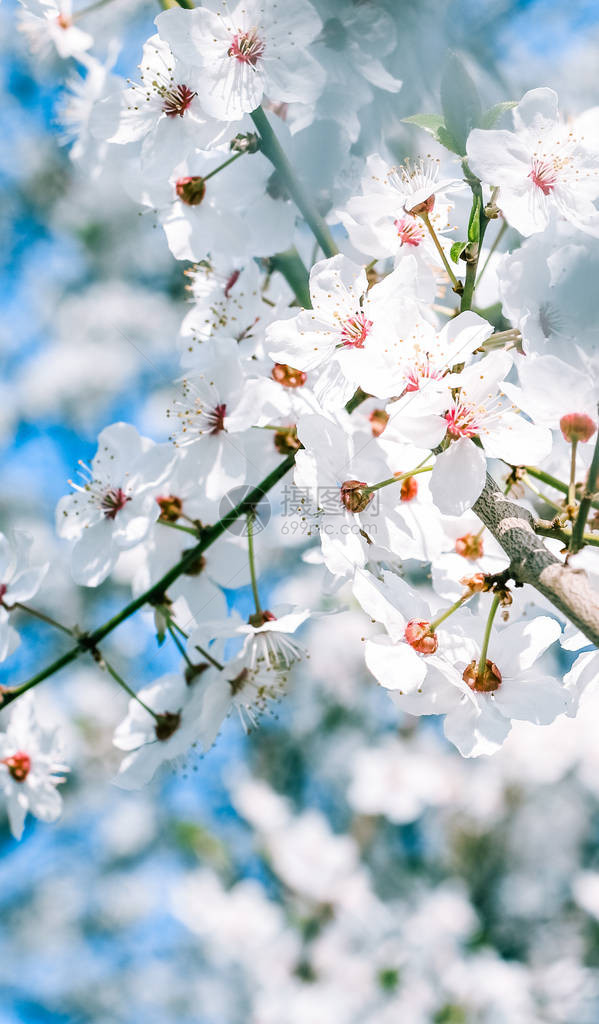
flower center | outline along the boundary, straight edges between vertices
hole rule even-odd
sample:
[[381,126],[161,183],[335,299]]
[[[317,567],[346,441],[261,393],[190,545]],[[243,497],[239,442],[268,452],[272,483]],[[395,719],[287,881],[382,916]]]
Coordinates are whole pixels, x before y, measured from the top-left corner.
[[453,438],[465,437],[472,438],[478,434],[480,425],[476,409],[457,400],[455,405],[445,413],[445,418],[447,425],[447,432]]
[[276,363],[271,372],[272,378],[278,383],[285,387],[292,388],[297,388],[302,386],[306,383],[307,375],[304,371],[299,370],[286,364],[282,364]]
[[162,109],[166,116],[173,118],[178,116],[183,117],[197,93],[184,84],[179,84],[163,90],[163,102]]
[[242,64],[248,64],[254,69],[258,62],[263,55],[265,50],[265,43],[259,39],[257,27],[254,27],[244,33],[238,33],[234,35],[231,45],[228,51],[228,56],[232,57]]
[[431,363],[428,355],[419,362],[415,362],[405,370],[405,377],[406,381],[405,390],[410,392],[420,390],[423,380],[437,380],[442,378],[444,374],[444,370],[435,368]]
[[416,247],[420,245],[424,239],[425,235],[424,230],[416,220],[408,217],[404,217],[394,221],[401,247],[405,245]]
[[547,160],[540,160],[534,159],[532,163],[532,168],[528,175],[531,179],[534,185],[540,189],[544,195],[549,195],[557,183],[557,175],[554,164]]
[[7,584],[2,583],[1,585],[0,583],[0,605],[4,604],[3,603],[3,600],[7,592],[8,588]]
[[181,722],[181,713],[172,713],[167,711],[157,716],[155,728],[156,737],[159,741],[163,742],[169,739],[179,727]]
[[224,294],[225,298],[229,298],[231,290],[237,282],[240,276],[241,272],[238,268],[232,272],[232,273],[227,280],[224,290]]
[[499,668],[491,661],[487,658],[483,671],[480,671],[478,662],[474,659],[465,669],[462,677],[464,681],[474,691],[486,693],[496,691],[502,683],[502,677]]
[[179,199],[187,205],[194,206],[200,204],[205,196],[206,188],[204,178],[200,176],[189,176],[177,179],[175,186],[176,194]]
[[72,24],[72,20],[68,16],[61,12],[57,15],[56,21],[60,28],[64,30],[70,28]]
[[341,330],[341,339],[342,343],[345,347],[356,348],[364,348],[364,343],[370,332],[373,326],[373,321],[367,319],[364,313],[361,312],[345,321]]
[[226,403],[219,403],[211,410],[207,411],[206,416],[210,424],[209,430],[208,432],[213,435],[216,435],[225,430],[224,422],[226,414]]
[[131,499],[120,487],[111,489],[105,492],[100,500],[100,508],[106,518],[114,520],[117,514]]
[[468,533],[456,539],[455,546],[456,553],[469,560],[474,561],[483,556],[484,550],[482,537],[476,534]]
[[18,782],[24,782],[31,768],[31,760],[28,754],[19,750],[14,754],[3,759],[0,763],[7,765],[9,773],[14,780]]

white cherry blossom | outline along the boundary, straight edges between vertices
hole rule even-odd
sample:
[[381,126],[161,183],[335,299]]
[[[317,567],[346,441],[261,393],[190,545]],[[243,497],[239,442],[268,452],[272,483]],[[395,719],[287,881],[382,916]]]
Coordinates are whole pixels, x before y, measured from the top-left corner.
[[75,491],[61,499],[56,509],[56,528],[59,536],[71,542],[71,570],[75,581],[85,586],[97,586],[106,578],[116,564],[120,551],[134,547],[145,539],[152,523],[161,514],[156,499],[176,454],[168,444],[155,444],[147,438],[140,436],[133,426],[125,423],[116,423],[100,432],[98,450],[89,467],[81,463],[80,475],[81,483],[71,483]]
[[272,102],[297,102],[309,104],[317,98],[324,83],[324,71],[305,48],[315,39],[322,26],[319,16],[308,0],[295,0],[289,9],[273,0],[244,0],[232,8],[221,0],[208,0],[202,7],[189,11],[177,7],[159,15],[155,22],[161,37],[169,43],[178,58],[198,68],[202,76],[201,101],[208,113],[221,120],[236,120],[260,106],[264,93]]
[[30,561],[30,551],[33,539],[30,535],[21,531],[14,531],[10,539],[0,532],[0,662],[14,651],[20,642],[19,636],[10,621],[10,613],[13,605],[27,601],[36,594],[48,570],[48,563],[31,566]]
[[45,822],[53,822],[60,816],[62,808],[62,798],[55,787],[65,781],[64,773],[69,769],[62,763],[63,749],[55,728],[42,724],[36,714],[32,693],[21,696],[10,712],[4,712],[0,718],[0,726],[5,730],[0,732],[0,787],[5,798],[11,831],[16,840],[21,839],[27,812]]
[[475,129],[470,133],[467,144],[468,163],[472,171],[488,184],[500,187],[497,202],[510,225],[526,236],[546,229],[553,211],[564,217],[580,230],[599,237],[599,212],[594,204],[599,195],[599,153],[590,147],[593,141],[578,133],[575,124],[561,123],[558,111],[558,97],[551,88],[539,88],[527,92],[513,111],[515,131]]

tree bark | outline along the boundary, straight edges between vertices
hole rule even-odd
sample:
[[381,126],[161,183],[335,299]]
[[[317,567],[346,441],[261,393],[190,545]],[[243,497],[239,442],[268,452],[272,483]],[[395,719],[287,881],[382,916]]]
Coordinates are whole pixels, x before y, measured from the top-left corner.
[[594,644],[599,646],[599,594],[591,587],[586,571],[568,566],[549,551],[540,537],[535,533],[533,516],[525,509],[505,496],[491,477],[487,474],[487,480],[482,493],[473,507],[475,512],[501,545],[510,560],[510,574],[516,582],[529,584],[542,594],[580,630]]

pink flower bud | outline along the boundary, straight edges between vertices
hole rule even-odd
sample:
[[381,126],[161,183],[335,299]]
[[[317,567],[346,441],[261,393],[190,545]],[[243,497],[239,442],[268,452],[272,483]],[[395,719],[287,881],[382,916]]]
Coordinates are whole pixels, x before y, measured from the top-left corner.
[[418,491],[418,482],[415,477],[408,477],[401,482],[400,497],[402,502],[408,502],[416,498]]
[[567,442],[588,442],[597,430],[595,422],[588,416],[582,413],[571,413],[564,416],[560,419],[560,428],[564,437]]
[[374,497],[373,493],[365,491],[368,486],[366,482],[362,482],[357,480],[347,480],[341,485],[340,492],[341,502],[347,510],[353,513],[358,513],[364,511]]
[[434,654],[438,647],[438,640],[436,635],[431,629],[430,622],[415,620],[410,620],[406,626],[404,635],[407,643],[415,650],[419,653],[426,655]]

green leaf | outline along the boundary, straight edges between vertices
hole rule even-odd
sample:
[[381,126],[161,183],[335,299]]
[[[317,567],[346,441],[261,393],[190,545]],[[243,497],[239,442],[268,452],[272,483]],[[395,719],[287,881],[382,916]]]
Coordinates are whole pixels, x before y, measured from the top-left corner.
[[460,155],[465,155],[467,138],[471,130],[478,125],[482,114],[481,104],[476,87],[456,54],[450,53],[446,62],[441,81],[441,102],[446,128],[455,141],[457,147],[456,152]]
[[438,142],[450,151],[460,156],[462,155],[460,147],[452,135],[443,124],[438,130],[436,138]]
[[468,227],[468,241],[478,243],[480,242],[480,226],[481,198],[479,194],[475,194],[470,216]]
[[513,108],[517,105],[517,101],[507,101],[496,104],[485,112],[481,117],[478,124],[479,128],[488,130],[495,127],[502,117],[504,113]]
[[450,256],[452,261],[457,264],[463,251],[467,248],[468,242],[466,241],[458,241],[453,243],[450,249]]
[[436,138],[439,128],[444,127],[444,120],[441,114],[417,114],[402,119],[404,122],[414,124],[423,129]]

